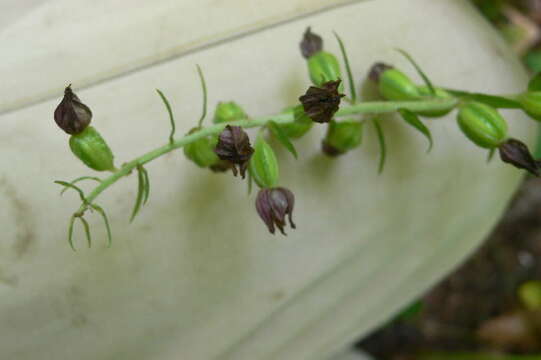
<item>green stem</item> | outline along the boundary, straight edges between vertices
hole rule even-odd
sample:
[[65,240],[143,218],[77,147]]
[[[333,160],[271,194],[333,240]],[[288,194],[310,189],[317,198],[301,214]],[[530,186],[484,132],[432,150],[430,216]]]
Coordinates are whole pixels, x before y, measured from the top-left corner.
[[[250,128],[262,126],[266,124],[271,120],[278,124],[284,124],[294,122],[294,115],[290,113],[279,114],[252,119],[235,121],[235,122],[217,124],[207,127],[162,146],[151,151],[125,164],[111,175],[101,181],[86,198],[88,203],[92,203],[103,191],[123,177],[131,173],[137,166],[141,166],[167,153],[208,136],[218,134],[223,130],[226,125],[230,125],[239,126],[243,128]],[[450,99],[437,99],[417,101],[393,102],[388,101],[374,102],[365,102],[342,108],[336,113],[336,117],[340,117],[361,114],[377,114],[394,112],[400,109],[407,109],[411,111],[422,111],[447,109],[458,104],[458,100],[452,98]],[[82,204],[78,212],[84,212],[87,208],[87,204]]]

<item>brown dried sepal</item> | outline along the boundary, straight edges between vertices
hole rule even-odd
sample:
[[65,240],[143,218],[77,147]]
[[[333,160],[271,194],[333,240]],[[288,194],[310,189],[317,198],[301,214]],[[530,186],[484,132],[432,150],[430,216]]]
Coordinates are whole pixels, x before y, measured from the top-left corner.
[[394,67],[381,62],[378,62],[373,65],[369,72],[368,77],[369,79],[375,83],[379,83],[379,79],[381,74],[387,70],[391,69]]
[[285,235],[284,228],[286,224],[286,214],[288,217],[290,226],[295,230],[296,227],[292,219],[292,215],[295,200],[292,192],[286,188],[278,187],[274,188],[264,188],[259,191],[256,201],[256,210],[261,218],[267,226],[270,233],[275,234],[275,225],[284,236]]
[[62,100],[55,110],[54,117],[56,123],[62,130],[71,135],[80,133],[90,124],[92,117],[92,113],[89,107],[82,103],[75,93],[71,89],[71,85],[65,88],[64,95]]
[[527,171],[536,176],[539,176],[540,166],[539,162],[536,161],[531,154],[527,146],[522,142],[516,139],[509,139],[503,143],[499,147],[499,151],[500,157],[502,161],[513,165],[518,168],[527,170]]
[[320,123],[328,123],[332,118],[339,108],[340,101],[344,94],[339,94],[338,90],[341,80],[334,81],[330,81],[325,83],[320,87],[311,86],[304,95],[302,95],[299,99],[303,106],[305,113],[314,121]]
[[318,52],[322,51],[323,47],[323,42],[322,38],[318,35],[311,32],[311,28],[309,26],[305,32],[303,36],[303,40],[301,41],[300,46],[301,52],[304,58],[307,59]]
[[240,126],[235,126],[227,125],[219,136],[218,142],[214,151],[221,160],[229,162],[234,175],[236,176],[238,171],[243,179],[245,178],[245,174],[249,163],[250,158],[254,151],[250,144],[249,138],[245,131]]

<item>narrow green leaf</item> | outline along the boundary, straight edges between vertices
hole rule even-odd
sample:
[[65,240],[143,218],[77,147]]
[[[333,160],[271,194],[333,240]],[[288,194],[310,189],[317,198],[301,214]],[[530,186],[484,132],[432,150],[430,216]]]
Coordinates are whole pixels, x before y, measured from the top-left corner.
[[70,219],[70,221],[68,231],[68,241],[71,248],[75,253],[76,250],[73,243],[73,231],[74,223],[76,218],[75,215],[72,215]]
[[404,56],[412,65],[416,70],[423,80],[432,95],[436,95],[436,92],[434,87],[431,81],[416,62],[411,56],[411,55],[404,50],[402,49],[395,49]]
[[198,123],[198,127],[201,127],[207,113],[207,89],[205,79],[202,71],[200,66],[198,65],[197,64],[197,69],[201,84],[203,95],[203,104],[202,113]]
[[343,59],[345,65],[349,83],[351,98],[352,103],[356,103],[356,91],[355,84],[350,65],[346,50],[343,42],[339,35],[335,32],[333,32],[339,44]]
[[[83,190],[76,186],[76,185],[63,181],[57,180],[53,182],[55,183],[63,186],[66,188],[70,188],[78,192],[82,202],[86,204],[88,203],[85,196]],[[63,191],[60,193],[63,194]]]
[[541,91],[541,73],[536,73],[529,82],[528,85],[528,91],[534,92],[535,91]]
[[381,174],[384,168],[384,166],[386,158],[386,145],[384,133],[380,123],[380,119],[376,118],[373,118],[372,121],[374,125],[376,132],[380,148],[380,158],[378,172],[379,173]]
[[147,170],[142,166],[141,165],[141,170],[143,174],[144,180],[144,193],[143,204],[144,206],[147,202],[149,197],[150,190],[150,186],[149,177]]
[[79,218],[82,223],[83,224],[87,240],[88,246],[88,248],[91,248],[91,237],[89,225],[87,221],[81,216]]
[[517,109],[521,108],[521,104],[517,101],[508,97],[478,93],[474,93],[457,90],[444,89],[453,95],[461,98],[465,100],[470,100],[480,102],[495,108],[512,109]]
[[429,143],[428,150],[427,148],[427,153],[430,152],[433,146],[433,141],[432,136],[430,131],[423,123],[416,114],[406,109],[399,109],[398,112],[407,123],[412,126],[424,135],[427,139]]
[[298,158],[298,155],[296,150],[294,146],[291,142],[287,135],[280,126],[273,121],[272,120],[267,123],[268,128],[270,129],[272,133],[287,150],[296,158]]
[[250,171],[248,171],[248,182],[247,180],[248,186],[248,195],[251,195],[253,186],[253,178]]
[[108,242],[107,247],[111,247],[112,241],[112,235],[109,222],[106,214],[104,210],[99,206],[95,204],[90,205],[97,211],[99,212],[103,219],[105,224],[108,238]]
[[167,110],[170,119],[171,129],[171,130],[169,138],[170,145],[174,142],[174,137],[176,129],[176,127],[174,117],[170,103],[161,90],[157,89],[156,90],[163,102]]
[[130,220],[130,222],[132,222],[139,211],[141,206],[144,195],[145,190],[144,181],[145,181],[143,173],[140,166],[137,166],[138,180],[138,190],[136,199],[132,213]]
[[[102,180],[101,179],[97,177],[87,176],[84,176],[77,178],[69,183],[73,185],[76,184],[78,182],[85,180],[93,180],[99,182],[100,184]],[[64,187],[60,194],[62,195],[69,187]]]

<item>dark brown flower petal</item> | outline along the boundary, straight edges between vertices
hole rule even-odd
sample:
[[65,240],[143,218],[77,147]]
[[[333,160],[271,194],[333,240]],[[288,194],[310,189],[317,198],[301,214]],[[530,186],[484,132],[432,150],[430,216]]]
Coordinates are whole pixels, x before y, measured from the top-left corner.
[[259,191],[256,201],[256,209],[260,217],[265,223],[272,234],[275,234],[275,225],[279,230],[285,236],[284,227],[286,224],[286,214],[288,217],[291,228],[295,229],[296,227],[292,219],[292,214],[294,206],[294,195],[290,190],[280,187],[276,188],[264,188]]
[[84,104],[80,100],[73,92],[71,89],[71,85],[65,88],[64,96],[62,100],[55,110],[54,115],[55,121],[60,128],[69,134],[77,134],[81,132],[90,124],[92,117],[92,111]]
[[380,75],[385,71],[394,67],[384,63],[378,62],[373,65],[369,72],[368,77],[372,82],[378,83]]
[[331,81],[324,83],[321,87],[310,86],[305,95],[301,96],[299,99],[303,106],[305,113],[314,121],[320,123],[326,123],[330,121],[339,108],[341,97],[346,96],[343,94],[339,94],[338,90],[341,80]]
[[240,127],[227,125],[219,136],[218,142],[214,151],[221,160],[227,161],[232,164],[232,170],[235,176],[237,175],[237,169],[234,165],[238,165],[240,173],[243,179],[245,178],[245,174],[250,158],[254,151],[250,144],[249,138],[245,131]]
[[525,144],[518,140],[514,139],[509,139],[503,143],[499,146],[499,150],[500,156],[502,161],[509,163],[520,169],[524,169],[536,176],[539,176],[540,165],[533,157],[530,152],[528,148]]
[[322,51],[323,45],[322,38],[318,35],[311,32],[311,28],[309,26],[305,31],[302,42],[300,43],[300,47],[303,57],[307,59],[316,53]]

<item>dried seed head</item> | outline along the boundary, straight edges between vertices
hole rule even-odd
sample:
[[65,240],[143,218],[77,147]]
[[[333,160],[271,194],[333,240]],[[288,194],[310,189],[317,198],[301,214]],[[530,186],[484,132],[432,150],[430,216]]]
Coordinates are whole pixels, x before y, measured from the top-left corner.
[[323,47],[323,43],[322,38],[318,35],[311,32],[311,28],[309,26],[305,31],[302,42],[300,44],[301,53],[305,59],[309,58],[313,55],[321,51]]
[[527,170],[532,174],[539,177],[540,164],[534,159],[526,145],[520,141],[515,139],[509,139],[501,144],[499,148],[500,157],[504,162],[509,163],[518,168]]
[[290,190],[280,187],[273,188],[265,188],[260,190],[257,196],[256,203],[256,210],[261,218],[267,226],[270,233],[274,234],[276,225],[282,234],[286,235],[283,228],[286,224],[286,214],[288,217],[290,226],[295,230],[296,227],[292,219],[292,214],[294,206],[294,195]]
[[331,81],[324,83],[321,87],[310,86],[305,95],[301,96],[299,99],[303,106],[305,112],[313,121],[321,123],[328,123],[332,118],[339,108],[341,97],[346,96],[343,94],[339,94],[338,90],[341,80]]
[[245,173],[251,156],[254,151],[250,144],[249,137],[240,126],[233,126],[227,125],[219,136],[218,142],[214,150],[217,156],[222,160],[228,161],[233,165],[232,170],[235,176],[237,175],[237,169],[234,165],[238,165],[239,169],[238,169],[243,179],[245,178]]
[[62,100],[55,110],[54,115],[55,121],[60,128],[69,134],[77,134],[81,132],[90,124],[92,116],[91,110],[84,104],[80,100],[73,92],[71,89],[71,85],[65,88],[64,96]]

